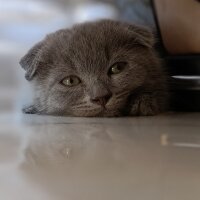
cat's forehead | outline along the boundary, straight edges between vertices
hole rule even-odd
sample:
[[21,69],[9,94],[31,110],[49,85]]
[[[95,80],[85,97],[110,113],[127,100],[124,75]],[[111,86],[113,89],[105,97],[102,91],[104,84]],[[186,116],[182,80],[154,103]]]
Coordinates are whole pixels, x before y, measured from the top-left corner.
[[84,67],[91,71],[100,68],[104,68],[109,60],[112,53],[117,53],[117,49],[119,49],[121,45],[120,46],[120,41],[127,39],[123,37],[123,30],[117,25],[106,23],[87,23],[85,24],[81,24],[76,26],[71,29],[63,30],[58,32],[53,35],[54,38],[51,46],[56,48],[57,55],[56,59],[62,57],[66,59],[70,60],[71,63],[74,63],[74,67],[84,68]]
[[120,24],[116,22],[107,21],[105,20],[106,21],[95,22],[97,23],[92,23],[90,22],[76,25],[70,29],[60,30],[62,31],[57,31],[56,33],[52,34],[53,40],[54,45],[58,46],[59,44],[59,49],[65,52],[69,52],[76,53],[83,52],[81,53],[93,51],[93,53],[97,52],[101,50],[107,46],[111,49],[113,47],[115,48],[121,45],[122,46],[127,42],[129,38],[128,31]]
[[53,34],[49,36],[49,49],[51,53],[49,55],[51,59],[54,64],[61,63],[74,70],[82,71],[83,73],[90,72],[88,73],[95,72],[93,73],[104,71],[108,66],[112,62],[114,62],[116,57],[120,57],[122,55],[127,55],[126,51],[125,46],[130,46],[130,39],[126,29],[121,25],[116,22],[103,21],[96,23],[86,23],[77,25],[69,29],[60,30]]
[[128,35],[126,29],[120,24],[115,22],[105,21],[100,21],[102,22],[92,23],[86,23],[77,25],[72,28],[70,32],[69,43],[70,43],[72,48],[74,47],[74,48],[78,47],[83,48],[83,49],[88,47],[88,50],[94,50],[93,47],[97,50],[100,48],[107,46],[111,47],[115,46],[119,46],[122,41],[127,41],[128,39]]

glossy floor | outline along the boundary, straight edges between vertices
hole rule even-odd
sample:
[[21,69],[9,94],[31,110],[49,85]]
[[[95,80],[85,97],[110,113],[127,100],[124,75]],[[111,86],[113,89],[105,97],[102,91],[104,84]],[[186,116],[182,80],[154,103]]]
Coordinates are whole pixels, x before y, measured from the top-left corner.
[[27,115],[11,115],[7,114],[0,115],[0,199],[5,200],[92,200],[120,200],[124,199],[129,200],[196,200],[200,199],[200,113],[169,113],[169,114],[153,117],[125,118],[76,118],[54,117]]

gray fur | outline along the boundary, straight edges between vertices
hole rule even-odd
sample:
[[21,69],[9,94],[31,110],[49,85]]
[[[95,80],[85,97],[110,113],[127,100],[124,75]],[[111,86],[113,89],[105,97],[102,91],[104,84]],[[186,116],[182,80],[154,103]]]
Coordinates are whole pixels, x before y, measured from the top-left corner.
[[[103,20],[95,22],[89,22],[73,26],[71,29],[63,29],[49,35],[42,41],[37,44],[21,59],[20,63],[26,72],[26,77],[33,86],[35,92],[34,96],[33,105],[23,109],[25,113],[49,114],[54,115],[87,116],[102,116],[106,117],[128,115],[154,115],[164,111],[167,105],[168,97],[166,76],[162,68],[158,57],[153,49],[154,41],[152,33],[146,28],[110,20]],[[74,75],[80,78],[81,82],[79,85],[71,87],[64,86],[59,82],[64,78],[70,75]],[[115,62],[126,62],[126,65],[121,73],[112,75],[108,74],[109,69]],[[110,94],[107,104],[103,106],[95,103],[90,100],[98,96]]]

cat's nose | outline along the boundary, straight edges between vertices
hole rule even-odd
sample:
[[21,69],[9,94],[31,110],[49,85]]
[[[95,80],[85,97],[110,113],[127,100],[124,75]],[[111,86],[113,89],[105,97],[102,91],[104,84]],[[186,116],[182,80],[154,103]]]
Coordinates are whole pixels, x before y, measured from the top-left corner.
[[100,105],[104,107],[105,107],[105,106],[109,100],[111,98],[112,94],[106,94],[106,95],[93,98],[90,99],[91,102],[95,104]]

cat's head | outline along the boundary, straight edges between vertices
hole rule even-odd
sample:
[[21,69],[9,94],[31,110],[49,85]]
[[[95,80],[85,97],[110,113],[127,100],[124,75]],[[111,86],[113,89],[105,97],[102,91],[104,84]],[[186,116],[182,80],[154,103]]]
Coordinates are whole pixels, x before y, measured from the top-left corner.
[[35,92],[34,106],[35,112],[47,114],[81,116],[116,116],[121,115],[128,101],[128,98],[135,90],[143,85],[148,77],[148,69],[155,58],[152,51],[153,39],[151,32],[144,28],[119,22],[108,20],[102,20],[97,22],[90,22],[76,25],[70,29],[63,29],[49,35],[42,41],[38,43],[21,59],[20,63],[26,72],[26,79],[33,83]]

